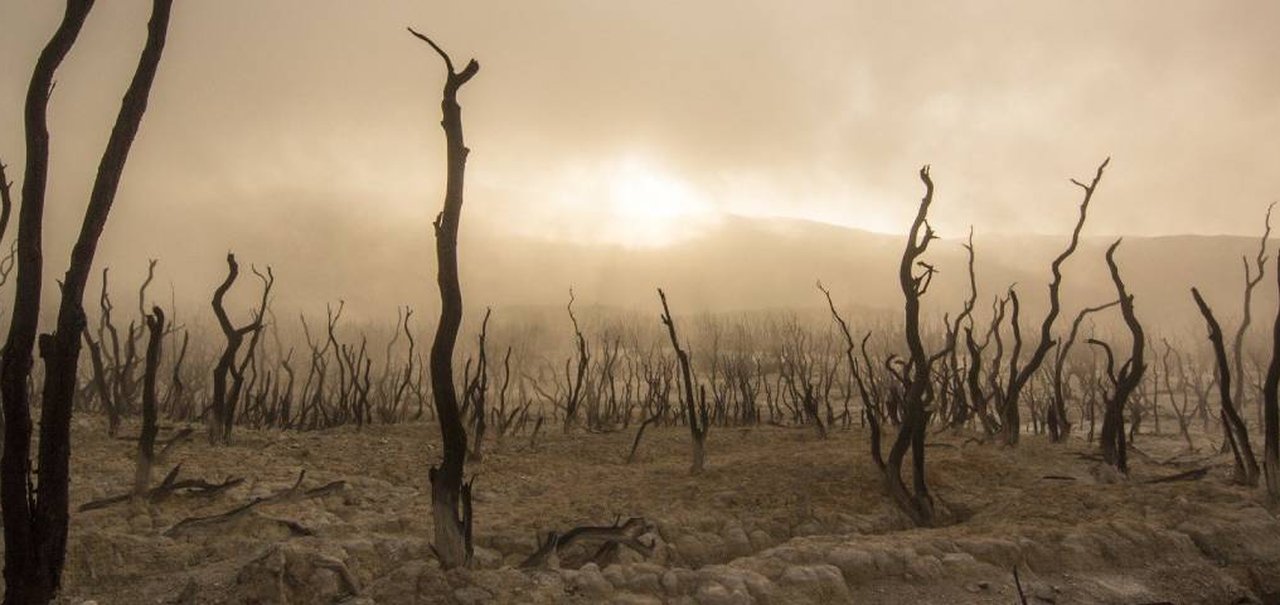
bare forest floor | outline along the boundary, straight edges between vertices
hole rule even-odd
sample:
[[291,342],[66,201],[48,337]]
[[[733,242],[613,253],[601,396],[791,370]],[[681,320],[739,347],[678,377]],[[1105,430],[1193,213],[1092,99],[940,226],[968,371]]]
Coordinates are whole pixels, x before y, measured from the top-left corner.
[[[475,481],[476,568],[445,573],[432,560],[427,466],[439,458],[439,434],[432,423],[306,433],[236,430],[233,446],[212,448],[201,437],[177,447],[156,471],[156,483],[177,462],[183,478],[245,477],[244,483],[213,497],[177,494],[158,503],[126,503],[73,515],[63,601],[70,603],[587,603],[1016,603],[1015,565],[1030,603],[1191,603],[1280,602],[1280,522],[1266,509],[1262,492],[1230,485],[1230,457],[1190,454],[1175,436],[1140,435],[1127,481],[1099,472],[1090,447],[1079,438],[1062,447],[1029,435],[1017,449],[981,443],[962,433],[930,436],[929,469],[933,492],[959,521],[938,529],[912,529],[888,502],[868,455],[865,430],[834,431],[826,441],[804,428],[712,428],[708,443],[708,470],[699,477],[689,475],[689,435],[683,427],[652,429],[645,435],[636,464],[623,464],[635,430],[606,434],[545,432],[531,449],[527,435],[488,446],[484,462],[467,466]],[[570,551],[558,569],[527,571],[514,568],[534,549],[536,533],[610,523],[617,517],[643,516],[654,524],[655,555],[646,559],[626,551],[614,565],[572,568]],[[135,442],[107,439],[101,418],[80,416],[75,423],[73,506],[125,491],[133,475]],[[225,522],[172,528],[185,518],[219,514],[290,487],[305,469],[301,490],[344,481],[325,496],[273,500]],[[1201,480],[1149,484],[1144,481],[1206,466],[1214,468]]]

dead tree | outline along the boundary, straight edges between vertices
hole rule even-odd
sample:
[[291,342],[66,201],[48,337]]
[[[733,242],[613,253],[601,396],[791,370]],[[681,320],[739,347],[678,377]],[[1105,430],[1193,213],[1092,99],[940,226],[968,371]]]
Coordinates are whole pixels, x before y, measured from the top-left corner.
[[1052,442],[1059,443],[1065,440],[1070,433],[1072,426],[1066,415],[1065,370],[1065,365],[1071,351],[1077,339],[1081,325],[1087,316],[1107,309],[1121,303],[1117,300],[1101,305],[1082,309],[1073,320],[1067,339],[1059,345],[1055,360],[1053,379],[1053,387],[1052,400],[1047,417],[1048,432]]
[[1060,291],[1063,278],[1061,267],[1077,249],[1081,232],[1086,221],[1088,207],[1109,162],[1108,158],[1099,166],[1091,183],[1087,185],[1072,178],[1072,182],[1083,190],[1084,196],[1069,245],[1051,264],[1052,280],[1049,286],[1048,309],[1041,325],[1039,342],[1026,364],[1019,368],[1017,355],[1011,361],[1011,369],[1015,370],[1011,375],[1004,395],[1002,424],[1004,441],[1012,446],[1017,444],[1020,432],[1019,400],[1022,390],[1039,369],[1054,344],[1053,327],[1061,308]]
[[155,442],[158,431],[157,420],[156,381],[160,360],[165,324],[165,317],[163,312],[157,305],[146,319],[149,336],[145,356],[142,401],[142,421],[134,486],[134,494],[143,495],[149,487],[152,467],[155,460]]
[[667,329],[668,335],[680,365],[686,414],[692,440],[692,457],[691,474],[699,474],[705,469],[705,444],[709,429],[709,411],[705,401],[705,393],[701,401],[695,399],[690,358],[688,352],[681,348],[665,294],[662,289],[657,289],[663,308],[661,320]]
[[273,282],[265,277],[261,304],[249,324],[239,327],[233,326],[224,306],[224,297],[239,276],[239,266],[233,254],[228,253],[226,260],[228,267],[228,275],[215,291],[212,300],[212,306],[220,328],[227,342],[213,371],[213,391],[207,424],[210,443],[228,443],[235,420],[235,412],[243,378],[243,367],[237,364],[238,354],[246,335],[254,334],[251,343],[256,343],[258,334],[262,327],[268,299]]
[[430,353],[430,373],[434,401],[443,441],[442,465],[430,468],[435,538],[434,548],[443,568],[448,569],[466,565],[472,557],[472,518],[471,485],[464,482],[464,468],[467,451],[467,436],[461,417],[454,381],[452,359],[463,311],[462,295],[458,274],[458,234],[463,202],[465,166],[469,151],[464,142],[461,113],[456,93],[479,71],[479,64],[473,59],[459,72],[446,52],[430,39],[410,28],[410,33],[430,46],[443,60],[448,71],[442,94],[442,126],[445,133],[447,149],[447,168],[446,191],[443,208],[434,223],[438,266],[437,281],[441,299],[441,315]]
[[1145,355],[1146,338],[1143,329],[1134,311],[1133,295],[1128,293],[1113,256],[1122,240],[1118,240],[1107,249],[1106,259],[1117,294],[1122,316],[1131,334],[1132,346],[1130,357],[1117,372],[1112,372],[1112,351],[1106,347],[1108,362],[1108,373],[1113,377],[1114,391],[1105,403],[1101,445],[1104,462],[1110,464],[1122,473],[1128,473],[1124,423],[1124,408],[1140,383],[1146,370]]
[[[929,404],[932,397],[931,366],[932,361],[925,351],[920,328],[920,300],[927,291],[935,272],[934,267],[920,260],[936,234],[928,223],[927,216],[934,192],[934,186],[927,165],[918,172],[926,190],[910,229],[898,273],[899,283],[904,296],[904,333],[909,355],[905,375],[902,405],[902,420],[895,440],[882,470],[890,496],[902,511],[918,526],[932,526],[936,521],[934,502],[928,491],[925,474],[925,441],[930,413]],[[902,478],[902,465],[908,450],[912,453],[913,486],[909,490]]]
[[486,405],[489,389],[489,372],[486,348],[487,334],[487,328],[492,310],[487,308],[482,323],[482,327],[477,339],[478,350],[475,377],[467,384],[464,394],[464,401],[470,402],[469,408],[472,414],[473,436],[471,447],[468,457],[469,461],[478,463],[483,460],[482,446],[487,427],[487,409]]
[[[1268,494],[1273,502],[1280,499],[1280,404],[1278,400],[1280,396],[1280,311],[1274,323],[1272,338],[1273,350],[1263,389],[1264,443],[1263,467]],[[1280,270],[1277,270],[1277,285],[1280,290]]]
[[1232,369],[1237,380],[1232,394],[1234,403],[1238,406],[1239,412],[1243,415],[1248,406],[1246,395],[1243,360],[1244,339],[1252,322],[1252,299],[1254,290],[1264,277],[1267,257],[1267,245],[1271,230],[1271,216],[1274,204],[1268,207],[1264,221],[1264,232],[1260,239],[1258,251],[1252,269],[1248,257],[1242,256],[1241,260],[1244,268],[1244,290],[1241,322],[1235,334],[1232,344]]
[[0,463],[0,507],[4,510],[6,603],[44,603],[55,597],[65,559],[69,503],[70,428],[81,336],[84,329],[83,294],[99,242],[132,145],[140,125],[165,43],[172,0],[154,0],[146,41],[103,154],[62,287],[55,332],[39,337],[45,370],[37,478],[32,495],[30,455],[31,421],[27,388],[40,307],[43,214],[48,164],[47,108],[55,71],[72,47],[94,2],[90,0],[68,0],[62,21],[38,59],[27,93],[25,116],[27,155],[19,222],[18,275],[13,316],[0,375],[0,391],[7,420],[3,459]]
[[[31,416],[28,386],[41,305],[43,212],[48,173],[49,140],[47,112],[55,72],[75,42],[92,6],[92,0],[68,0],[61,22],[39,56],[27,92],[24,111],[26,159],[18,221],[15,294],[9,330],[0,363],[0,398],[3,402],[5,431],[0,469],[0,508],[3,512],[5,547],[5,604],[48,603],[58,589],[65,552],[65,540],[43,538],[61,524],[57,505],[42,498],[34,500],[31,493]],[[47,475],[43,462],[40,466],[40,485],[46,480],[66,482],[67,476]]]
[[1255,487],[1258,478],[1259,468],[1249,441],[1248,430],[1233,404],[1232,395],[1232,377],[1220,326],[1210,308],[1196,288],[1192,288],[1192,295],[1206,322],[1217,365],[1217,380],[1221,402],[1220,416],[1223,424],[1226,428],[1225,435],[1235,459],[1235,477],[1238,483]]
[[567,434],[577,422],[581,404],[586,395],[585,384],[591,358],[587,342],[581,330],[573,308],[575,297],[571,288],[567,311],[574,329],[577,359],[576,372],[570,373],[569,361],[566,360],[565,374],[566,386],[566,398],[564,404],[565,415],[564,419],[563,430]]

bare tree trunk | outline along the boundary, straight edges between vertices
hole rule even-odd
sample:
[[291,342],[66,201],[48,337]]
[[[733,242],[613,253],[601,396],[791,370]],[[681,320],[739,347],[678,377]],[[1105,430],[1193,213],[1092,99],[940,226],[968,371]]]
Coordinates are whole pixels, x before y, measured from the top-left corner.
[[685,407],[692,440],[692,457],[691,474],[699,474],[705,469],[705,444],[709,428],[708,416],[709,411],[705,402],[705,391],[701,392],[701,400],[695,400],[691,365],[688,352],[680,347],[677,334],[664,291],[660,289],[658,291],[663,307],[661,319],[667,329],[669,337],[678,359],[683,380]]
[[69,1],[63,21],[39,59],[27,98],[28,164],[20,220],[18,285],[15,296],[15,310],[0,379],[8,423],[0,494],[5,514],[7,603],[37,603],[50,601],[58,589],[65,557],[69,488],[70,425],[81,336],[85,326],[83,295],[100,236],[106,222],[131,147],[139,127],[164,46],[172,0],[155,0],[146,43],[103,154],[80,232],[71,255],[71,263],[65,276],[55,331],[40,338],[41,354],[46,364],[35,498],[30,493],[30,414],[26,386],[31,366],[31,349],[38,322],[41,261],[41,230],[48,157],[47,108],[53,73],[74,42],[93,3],[89,1]]
[[1102,311],[1121,303],[1117,300],[1103,305],[1082,309],[1072,323],[1068,336],[1060,346],[1056,356],[1052,381],[1052,399],[1047,418],[1050,438],[1053,443],[1060,443],[1065,441],[1071,430],[1072,425],[1066,417],[1065,393],[1064,382],[1066,378],[1064,372],[1066,361],[1077,339],[1081,325],[1086,317],[1090,314]]
[[142,425],[140,435],[134,486],[134,494],[138,496],[144,495],[150,484],[152,467],[155,460],[155,442],[158,431],[157,420],[156,379],[159,367],[165,324],[165,317],[163,312],[157,305],[146,319],[149,335],[145,358],[142,400]]
[[[920,299],[928,289],[935,271],[931,265],[918,261],[936,235],[927,222],[927,213],[932,201],[934,187],[927,167],[920,170],[920,178],[927,189],[912,224],[899,268],[899,283],[904,296],[904,332],[909,354],[902,404],[902,422],[883,469],[887,490],[900,509],[918,526],[932,526],[935,522],[934,503],[928,491],[925,476],[925,441],[929,417],[928,404],[932,395],[930,368],[932,361],[926,353],[920,333]],[[902,478],[902,464],[909,449],[912,454],[913,486],[909,490]],[[922,273],[916,274],[917,266],[922,267]]]
[[[1101,445],[1104,461],[1112,465],[1123,474],[1128,472],[1124,424],[1124,409],[1130,398],[1139,385],[1146,370],[1145,357],[1145,334],[1134,312],[1133,295],[1129,294],[1120,276],[1118,267],[1114,259],[1114,252],[1122,241],[1118,240],[1106,251],[1106,259],[1117,294],[1122,315],[1132,337],[1132,347],[1130,359],[1114,374],[1115,390],[1106,403]],[[1109,347],[1106,354],[1111,358]]]
[[[1004,415],[1002,419],[1003,437],[1007,444],[1016,445],[1020,435],[1019,398],[1022,390],[1042,364],[1049,351],[1054,345],[1052,330],[1057,317],[1060,312],[1060,291],[1063,278],[1061,267],[1077,248],[1081,231],[1085,223],[1088,208],[1110,158],[1108,158],[1099,165],[1092,181],[1087,185],[1073,179],[1072,182],[1083,190],[1084,197],[1080,207],[1079,217],[1068,246],[1051,264],[1052,280],[1049,287],[1049,309],[1042,322],[1038,344],[1027,364],[1010,375],[1007,389],[1004,395]],[[1012,364],[1015,368],[1018,360],[1015,354]]]
[[[1278,394],[1280,390],[1280,313],[1279,311],[1273,329],[1273,348],[1272,357],[1266,376],[1263,393],[1264,421],[1264,444],[1263,467],[1268,495],[1273,502],[1280,500],[1280,406]],[[1277,270],[1277,284],[1280,288],[1280,270]]]
[[1267,246],[1271,230],[1271,216],[1274,204],[1268,207],[1264,221],[1264,230],[1259,243],[1259,249],[1252,269],[1248,257],[1242,257],[1245,281],[1242,306],[1242,318],[1232,341],[1232,370],[1237,380],[1232,395],[1233,401],[1242,415],[1248,407],[1247,391],[1245,387],[1245,377],[1243,359],[1244,340],[1252,321],[1252,301],[1254,289],[1264,279],[1267,256]]
[[209,410],[210,416],[206,421],[210,444],[228,443],[234,425],[236,404],[240,393],[243,376],[237,364],[237,356],[246,335],[253,334],[246,362],[250,358],[262,326],[274,277],[269,267],[267,277],[259,274],[265,285],[259,308],[255,313],[254,319],[247,325],[237,328],[232,324],[224,306],[224,297],[239,276],[239,265],[232,253],[228,253],[226,260],[228,267],[228,275],[215,291],[211,303],[220,328],[228,341],[213,370],[213,392]]
[[3,401],[5,432],[0,469],[0,508],[3,512],[5,547],[5,604],[45,603],[52,599],[59,585],[64,548],[46,548],[41,529],[47,518],[40,510],[45,503],[33,501],[31,493],[31,414],[27,384],[33,363],[32,356],[38,325],[41,302],[43,211],[48,174],[49,136],[47,128],[48,101],[52,91],[54,74],[74,44],[93,5],[92,0],[68,0],[62,21],[38,58],[27,92],[24,114],[26,161],[18,220],[16,281],[12,316],[0,368],[0,397]]
[[461,418],[453,374],[453,355],[463,311],[462,296],[458,273],[458,234],[463,202],[465,166],[469,151],[464,142],[460,106],[457,99],[458,90],[478,72],[480,66],[473,58],[461,72],[456,71],[448,54],[431,40],[410,28],[409,32],[432,47],[444,61],[448,72],[442,95],[442,125],[447,143],[447,175],[444,205],[434,224],[438,267],[437,281],[441,298],[441,315],[430,353],[429,365],[434,402],[441,430],[444,449],[441,466],[430,468],[429,477],[432,489],[432,504],[435,539],[434,548],[443,568],[449,569],[467,565],[472,555],[472,523],[471,484],[464,482],[464,468],[467,451],[467,436]]
[[1213,347],[1218,371],[1217,380],[1221,402],[1221,415],[1223,423],[1226,427],[1225,434],[1228,444],[1234,455],[1236,480],[1245,485],[1256,486],[1259,469],[1249,441],[1248,430],[1239,415],[1233,403],[1231,386],[1232,378],[1220,326],[1210,308],[1196,288],[1192,288],[1192,294],[1206,322],[1209,332],[1209,338]]

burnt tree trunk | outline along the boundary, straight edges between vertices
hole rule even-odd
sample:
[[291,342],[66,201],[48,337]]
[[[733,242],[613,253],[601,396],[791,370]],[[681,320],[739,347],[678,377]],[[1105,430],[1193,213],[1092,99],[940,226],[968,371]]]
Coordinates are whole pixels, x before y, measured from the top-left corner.
[[48,101],[52,91],[54,74],[74,44],[93,4],[92,0],[68,0],[62,20],[39,56],[27,92],[24,111],[26,158],[17,228],[16,282],[12,315],[0,368],[0,397],[3,401],[5,432],[0,468],[0,506],[2,510],[5,545],[5,604],[45,603],[52,599],[58,587],[65,548],[44,540],[48,517],[39,510],[44,503],[34,501],[31,493],[31,413],[27,384],[33,363],[32,356],[40,312],[43,262],[42,257],[43,212],[48,173],[49,137],[47,126]]
[[153,308],[152,314],[145,317],[149,336],[145,356],[142,401],[142,425],[140,435],[134,486],[134,494],[138,496],[144,495],[150,484],[152,467],[155,460],[155,442],[158,431],[157,418],[156,380],[159,367],[165,324],[165,317],[163,312],[158,306]]
[[1130,398],[1140,384],[1146,370],[1145,355],[1145,334],[1134,310],[1133,295],[1128,293],[1113,255],[1122,241],[1118,240],[1106,251],[1106,261],[1116,290],[1123,319],[1131,334],[1132,346],[1130,358],[1119,370],[1115,378],[1114,392],[1105,404],[1101,447],[1104,461],[1124,473],[1128,472],[1124,424],[1124,409]]
[[[903,395],[901,424],[882,471],[887,490],[898,507],[918,526],[932,526],[935,522],[934,503],[928,491],[925,475],[925,441],[929,416],[928,404],[931,397],[931,360],[925,351],[920,331],[920,301],[935,274],[933,267],[919,260],[936,236],[927,221],[927,214],[932,201],[934,186],[929,173],[929,166],[924,166],[919,174],[926,190],[910,229],[899,269],[899,283],[904,296],[904,333],[909,353]],[[902,465],[909,449],[912,454],[913,485],[909,489],[902,479]],[[917,265],[923,270],[916,273]]]
[[251,322],[243,327],[234,327],[224,307],[224,297],[239,276],[239,265],[232,253],[228,253],[226,260],[228,267],[228,275],[214,292],[211,304],[220,328],[227,342],[213,370],[213,393],[206,422],[210,444],[228,443],[234,425],[236,404],[241,390],[242,375],[236,359],[245,337],[250,334],[254,334],[250,352],[257,340],[257,336],[262,328],[269,296],[274,278],[269,268],[268,273],[272,278],[263,277],[264,289],[260,306]]
[[1192,288],[1192,295],[1206,322],[1217,365],[1217,380],[1221,403],[1221,416],[1225,429],[1224,433],[1235,460],[1235,477],[1238,483],[1256,487],[1259,470],[1249,439],[1247,427],[1237,412],[1232,399],[1232,378],[1221,329],[1210,308],[1196,288]]
[[28,153],[23,202],[19,219],[19,272],[14,311],[3,367],[0,371],[0,386],[13,435],[6,435],[0,495],[6,519],[6,603],[45,603],[54,597],[59,586],[66,552],[69,496],[70,427],[81,337],[86,324],[82,298],[100,237],[106,223],[131,148],[143,118],[165,43],[173,0],[154,0],[145,44],[103,154],[65,278],[54,332],[40,337],[40,354],[46,363],[35,495],[30,494],[30,413],[26,387],[40,303],[41,237],[42,219],[48,160],[47,104],[54,72],[73,44],[93,4],[92,0],[68,1],[63,21],[40,57],[28,92],[26,119]]
[[1067,417],[1066,412],[1065,366],[1070,353],[1077,339],[1081,325],[1087,316],[1119,304],[1118,300],[1099,306],[1085,308],[1079,312],[1072,323],[1068,336],[1060,345],[1056,356],[1052,380],[1052,398],[1047,416],[1047,423],[1050,440],[1055,443],[1063,443],[1069,435],[1072,427]]
[[473,58],[460,72],[456,71],[449,55],[431,40],[410,28],[410,33],[430,46],[444,61],[448,72],[442,95],[442,127],[445,133],[447,149],[447,167],[446,190],[443,208],[434,223],[438,267],[437,282],[441,298],[441,315],[430,352],[429,367],[434,402],[442,434],[443,456],[441,464],[429,470],[435,538],[434,548],[443,568],[449,569],[467,565],[472,555],[472,512],[470,483],[464,483],[464,467],[467,454],[467,437],[460,413],[453,373],[453,355],[463,313],[463,304],[458,269],[458,234],[463,202],[465,166],[469,151],[464,142],[461,113],[456,93],[479,71],[479,65]]
[[[1273,345],[1272,358],[1267,372],[1263,390],[1264,442],[1263,467],[1268,494],[1273,502],[1280,499],[1280,401],[1280,343],[1280,313],[1278,313],[1274,324],[1272,337]],[[1277,284],[1280,288],[1280,270],[1277,270]]]
[[702,393],[702,401],[695,400],[691,364],[688,352],[680,347],[677,334],[664,291],[660,289],[658,291],[663,307],[661,319],[667,329],[669,338],[676,353],[681,371],[686,412],[692,440],[692,455],[691,474],[699,474],[705,469],[705,444],[709,429],[709,411],[705,402],[705,393]]
[[[1016,445],[1019,439],[1021,424],[1019,401],[1022,391],[1041,366],[1048,353],[1055,345],[1052,333],[1054,324],[1060,312],[1060,291],[1063,279],[1061,267],[1077,249],[1081,232],[1086,221],[1088,208],[1097,187],[1109,162],[1109,157],[1099,165],[1091,182],[1087,185],[1073,178],[1072,182],[1083,190],[1084,195],[1080,208],[1079,217],[1068,246],[1051,264],[1052,281],[1049,286],[1049,308],[1042,322],[1038,343],[1026,365],[1011,373],[1003,400],[1002,419],[1003,440],[1010,445]],[[1011,369],[1017,368],[1018,360],[1016,354],[1011,361]]]

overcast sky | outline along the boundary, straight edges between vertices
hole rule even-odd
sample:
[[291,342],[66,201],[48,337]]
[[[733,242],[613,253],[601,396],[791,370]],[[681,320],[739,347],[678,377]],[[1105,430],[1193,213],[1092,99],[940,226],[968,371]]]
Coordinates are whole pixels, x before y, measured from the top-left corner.
[[[465,230],[635,245],[663,243],[716,223],[719,213],[797,217],[886,232],[904,231],[919,197],[918,166],[930,162],[939,189],[933,220],[944,235],[959,236],[973,223],[979,233],[1065,232],[1071,225],[1079,195],[1068,178],[1087,179],[1104,156],[1114,157],[1088,229],[1094,233],[1255,233],[1266,204],[1280,198],[1280,2],[1153,1],[967,2],[478,0],[178,0],[159,78],[106,235],[108,255],[128,247],[137,256],[220,258],[227,248],[314,239],[355,247],[386,241],[424,241],[442,196],[443,137],[438,125],[443,68],[438,58],[404,31],[408,24],[433,36],[461,62],[475,56],[483,68],[461,94],[471,155]],[[50,203],[50,257],[63,264],[67,225],[82,212],[97,161],[143,40],[150,1],[100,0],[59,77],[50,117],[55,161]],[[0,154],[19,181],[22,159],[21,102],[35,57],[59,18],[63,3],[47,0],[0,0]]]

